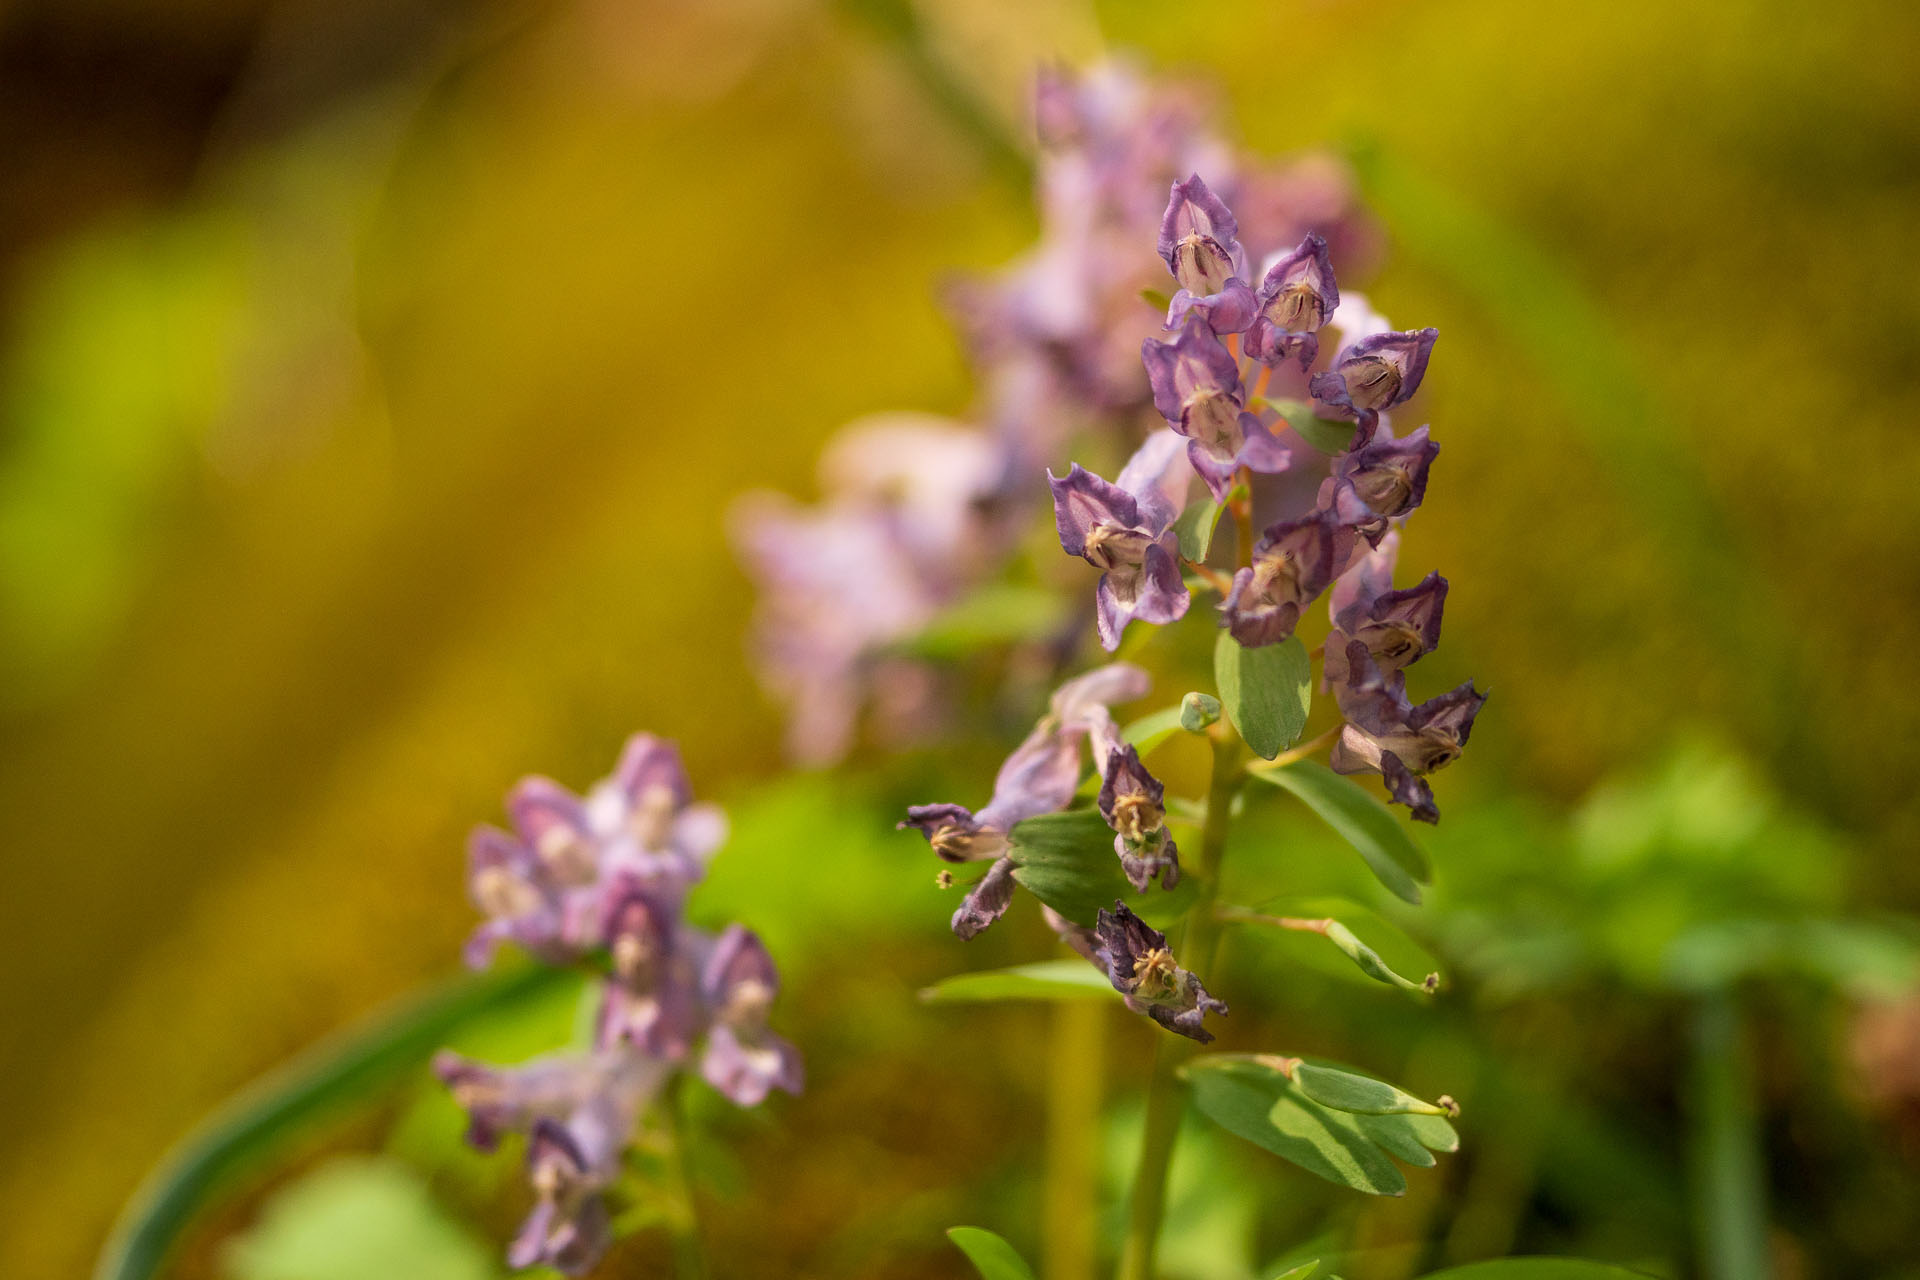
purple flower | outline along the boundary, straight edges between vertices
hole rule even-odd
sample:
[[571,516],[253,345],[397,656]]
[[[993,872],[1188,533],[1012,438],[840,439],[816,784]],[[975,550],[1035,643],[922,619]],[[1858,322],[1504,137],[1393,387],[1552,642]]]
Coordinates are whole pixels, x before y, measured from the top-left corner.
[[1057,529],[1063,549],[1103,571],[1096,590],[1098,629],[1103,646],[1110,651],[1117,648],[1126,625],[1135,618],[1154,623],[1174,622],[1186,614],[1191,599],[1180,574],[1177,538],[1169,528],[1176,514],[1153,488],[1138,496],[1074,464],[1064,479],[1047,474],[1054,501]]
[[612,961],[613,977],[605,986],[596,1027],[596,1046],[605,1049],[626,1043],[655,1058],[677,1061],[685,1057],[699,1030],[700,1015],[693,971],[686,948],[693,932],[680,927],[673,910],[632,873],[622,873],[609,885],[602,898],[601,935]]
[[1400,671],[1437,647],[1448,584],[1438,572],[1430,572],[1419,584],[1410,588],[1369,593],[1339,611],[1325,648],[1324,678],[1327,685],[1349,683],[1346,650],[1348,643],[1356,640],[1364,645],[1382,672]]
[[1309,383],[1309,393],[1336,412],[1352,417],[1373,414],[1405,402],[1417,391],[1424,375],[1437,330],[1428,328],[1416,331],[1379,333],[1361,338],[1342,348],[1330,369],[1314,376]]
[[563,1117],[577,1108],[602,1077],[591,1059],[575,1056],[540,1058],[516,1068],[496,1068],[447,1050],[442,1050],[433,1058],[432,1069],[470,1119],[464,1139],[478,1150],[492,1152],[505,1132],[525,1132],[541,1117]]
[[1299,520],[1276,523],[1268,528],[1254,548],[1251,567],[1240,568],[1220,609],[1230,633],[1242,646],[1257,647],[1277,643],[1292,635],[1303,610],[1330,584],[1335,572],[1335,556],[1340,537],[1338,526],[1327,514],[1318,510]]
[[1196,173],[1173,185],[1159,231],[1157,249],[1183,290],[1199,298],[1220,293],[1230,280],[1246,277],[1245,254],[1237,238],[1237,225],[1231,212]]
[[1105,760],[1120,740],[1109,706],[1143,697],[1151,685],[1144,671],[1128,664],[1114,662],[1065,682],[1052,696],[1048,711],[998,770],[991,801],[977,813],[955,803],[912,806],[898,828],[919,830],[938,856],[950,862],[993,861],[986,876],[975,885],[952,919],[953,931],[966,940],[978,934],[1004,913],[1013,892],[1012,865],[1007,856],[1008,834],[1019,820],[1068,808],[1078,788],[1082,764],[1082,741],[1090,742],[1095,760]]
[[1122,994],[1130,1010],[1146,1014],[1167,1029],[1206,1044],[1215,1037],[1202,1026],[1204,1015],[1210,1011],[1227,1015],[1227,1004],[1213,998],[1195,975],[1179,966],[1168,948],[1166,936],[1148,925],[1118,900],[1111,913],[1103,909],[1098,913],[1095,930],[1100,946],[1099,956],[1114,988]]
[[736,924],[728,927],[714,945],[701,978],[701,995],[713,1019],[701,1071],[709,1083],[740,1106],[757,1106],[773,1087],[798,1095],[803,1085],[803,1068],[798,1054],[791,1044],[767,1029],[767,1016],[779,985],[773,961],[756,934]]
[[1296,249],[1280,258],[1266,271],[1256,297],[1256,310],[1244,341],[1246,353],[1266,364],[1277,364],[1289,357],[1296,357],[1303,370],[1312,364],[1318,350],[1317,331],[1326,324],[1341,301],[1325,239],[1317,234],[1309,234]]
[[1369,541],[1376,543],[1388,520],[1404,517],[1423,502],[1430,468],[1439,451],[1439,445],[1429,439],[1427,426],[1423,426],[1400,440],[1378,438],[1341,456],[1336,463],[1333,479],[1336,486],[1348,486],[1370,514],[1360,520],[1364,532],[1373,529]]
[[1330,765],[1338,773],[1378,772],[1383,776],[1395,801],[1408,805],[1416,819],[1432,823],[1439,817],[1426,776],[1446,766],[1460,756],[1486,695],[1476,691],[1471,681],[1415,707],[1406,697],[1403,672],[1382,672],[1364,642],[1354,638],[1346,646],[1347,679],[1334,687],[1346,724],[1330,755]]
[[595,1266],[612,1242],[610,1217],[587,1158],[566,1128],[554,1121],[544,1119],[536,1123],[528,1147],[528,1176],[538,1195],[535,1206],[524,1221],[507,1254],[509,1265],[519,1269],[545,1264],[566,1275],[584,1275]]
[[547,963],[565,963],[580,956],[596,942],[592,934],[594,894],[591,888],[564,887],[554,882],[549,866],[527,844],[492,826],[479,826],[470,835],[468,883],[471,900],[488,918],[470,936],[464,951],[465,962],[475,970],[487,967],[500,943],[513,942]]
[[1244,409],[1244,390],[1235,360],[1198,315],[1189,315],[1173,343],[1147,339],[1141,349],[1156,407],[1178,433],[1189,438],[1188,458],[1216,499],[1224,497],[1239,467],[1267,473],[1285,470],[1290,457],[1260,421]]
[[1127,878],[1137,890],[1144,892],[1157,874],[1164,889],[1173,889],[1180,877],[1177,848],[1165,825],[1164,786],[1145,769],[1133,745],[1113,747],[1102,765],[1103,783],[1097,802],[1100,813],[1115,833],[1115,849]]

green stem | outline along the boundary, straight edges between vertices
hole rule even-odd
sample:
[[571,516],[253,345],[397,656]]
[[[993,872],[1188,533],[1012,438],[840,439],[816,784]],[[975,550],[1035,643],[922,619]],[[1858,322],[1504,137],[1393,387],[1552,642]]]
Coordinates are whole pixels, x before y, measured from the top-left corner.
[[[1167,1176],[1185,1106],[1185,1094],[1176,1072],[1195,1049],[1194,1041],[1170,1034],[1159,1037],[1148,1093],[1144,1134],[1129,1204],[1128,1225],[1117,1276],[1119,1280],[1152,1280],[1165,1202]],[[1217,957],[1220,927],[1213,910],[1220,868],[1231,824],[1231,805],[1241,776],[1239,739],[1222,723],[1209,734],[1213,747],[1213,767],[1199,857],[1191,870],[1199,885],[1178,950],[1185,967],[1203,974],[1210,972]]]
[[1693,1020],[1690,1107],[1693,1188],[1701,1275],[1712,1280],[1757,1280],[1772,1273],[1768,1255],[1765,1192],[1751,1058],[1735,996],[1725,991],[1703,997],[1695,1006]]
[[1044,1209],[1043,1274],[1050,1280],[1092,1280],[1095,1268],[1099,1131],[1107,1003],[1068,999],[1054,1003],[1048,1089]]
[[669,1080],[662,1101],[670,1149],[670,1164],[677,1203],[669,1219],[676,1280],[705,1280],[708,1270],[700,1235],[693,1177],[691,1167],[683,1087],[684,1073],[676,1072]]

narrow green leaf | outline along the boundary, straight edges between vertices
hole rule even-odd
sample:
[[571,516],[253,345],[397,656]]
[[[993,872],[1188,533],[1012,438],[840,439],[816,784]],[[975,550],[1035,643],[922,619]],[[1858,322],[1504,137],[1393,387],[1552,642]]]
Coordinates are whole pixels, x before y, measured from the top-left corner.
[[1011,1245],[995,1233],[979,1228],[962,1226],[948,1229],[947,1235],[972,1263],[983,1280],[1035,1280],[1032,1270]]
[[238,1095],[169,1154],[136,1195],[113,1230],[94,1272],[95,1280],[144,1280],[157,1274],[172,1244],[195,1216],[239,1173],[320,1119],[365,1099],[371,1090],[419,1068],[433,1050],[469,1019],[531,999],[581,977],[573,970],[531,965],[452,982],[360,1027],[322,1043]]
[[1310,402],[1283,399],[1267,401],[1268,405],[1282,416],[1290,427],[1315,449],[1329,455],[1348,451],[1356,426],[1356,422],[1317,417]]
[[1422,1280],[1645,1280],[1649,1273],[1582,1259],[1542,1257],[1515,1257],[1474,1263],[1429,1274]]
[[1417,904],[1422,900],[1415,882],[1428,882],[1431,875],[1429,862],[1387,807],[1359,786],[1317,762],[1302,760],[1271,770],[1253,770],[1253,776],[1293,793],[1355,848],[1385,887],[1407,902]]
[[1383,1115],[1391,1114],[1448,1115],[1445,1106],[1427,1102],[1382,1081],[1318,1064],[1303,1062],[1295,1070],[1293,1080],[1300,1092],[1309,1099],[1337,1110],[1358,1114]]
[[1194,883],[1189,877],[1169,892],[1155,887],[1142,894],[1134,890],[1122,873],[1114,847],[1114,834],[1095,809],[1080,809],[1028,819],[1015,825],[1009,835],[1009,855],[1013,861],[1016,882],[1071,921],[1092,927],[1099,911],[1122,899],[1149,921],[1167,921],[1183,913],[1193,900]]
[[1273,1277],[1272,1280],[1307,1280],[1318,1268],[1318,1261],[1313,1261],[1294,1267]]
[[1236,908],[1221,908],[1223,917],[1239,923],[1276,926],[1282,932],[1306,933],[1317,932],[1348,957],[1362,973],[1376,981],[1411,991],[1430,994],[1437,988],[1438,974],[1429,974],[1424,981],[1414,981],[1399,974],[1372,948],[1340,921],[1324,917],[1317,919],[1317,930],[1308,930],[1300,924],[1286,923],[1279,918]]
[[1171,304],[1171,299],[1165,292],[1148,287],[1140,290],[1139,295],[1149,306],[1164,314],[1169,308]]
[[1246,649],[1222,629],[1215,647],[1215,675],[1220,698],[1240,735],[1257,754],[1269,760],[1298,739],[1306,724],[1311,703],[1312,668],[1307,653],[1297,636],[1278,644]]
[[1351,1113],[1329,1106],[1309,1096],[1289,1074],[1305,1069],[1309,1064],[1263,1056],[1211,1055],[1191,1060],[1181,1072],[1193,1085],[1197,1109],[1226,1129],[1325,1179],[1369,1194],[1396,1195],[1404,1191],[1406,1180],[1391,1156],[1421,1168],[1434,1164],[1433,1152],[1457,1149],[1457,1136],[1445,1119],[1432,1115]]
[[1212,537],[1224,508],[1208,497],[1191,503],[1179,516],[1173,526],[1178,538],[1181,556],[1196,563],[1204,562],[1209,552]]
[[986,1002],[1008,1000],[1062,1000],[1118,998],[1107,977],[1079,958],[954,975],[920,991],[921,1000],[931,1003]]

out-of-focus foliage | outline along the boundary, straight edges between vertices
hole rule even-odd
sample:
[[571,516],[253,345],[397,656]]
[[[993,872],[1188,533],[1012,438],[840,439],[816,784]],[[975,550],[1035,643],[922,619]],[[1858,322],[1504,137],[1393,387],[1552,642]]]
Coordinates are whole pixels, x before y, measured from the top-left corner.
[[[1471,762],[1454,768],[1427,913],[1400,914],[1349,850],[1279,795],[1251,807],[1228,876],[1255,892],[1361,900],[1412,937],[1327,907],[1409,977],[1438,967],[1450,985],[1434,1002],[1370,982],[1319,938],[1236,929],[1233,1050],[1272,1037],[1462,1101],[1462,1154],[1397,1200],[1354,1204],[1253,1148],[1196,1124],[1175,1177],[1168,1274],[1222,1280],[1338,1253],[1347,1280],[1395,1277],[1511,1251],[1581,1253],[1682,1273],[1697,1249],[1689,1126],[1715,1088],[1692,1048],[1729,1000],[1768,1202],[1767,1257],[1782,1274],[1912,1275],[1920,1109],[1898,1013],[1911,990],[1920,707],[1907,670],[1920,641],[1919,443],[1914,14],[1909,6],[1413,4],[1033,4],[675,3],[154,5],[97,0],[0,14],[3,136],[24,140],[0,187],[0,800],[9,818],[1,1063],[16,1121],[1,1160],[0,1272],[79,1275],[117,1208],[168,1144],[235,1087],[390,995],[446,971],[470,916],[458,893],[461,837],[522,771],[583,779],[635,727],[679,737],[697,778],[731,800],[737,835],[691,909],[754,919],[790,978],[783,1027],[810,1055],[810,1094],[767,1117],[701,1110],[717,1139],[695,1152],[719,1274],[960,1275],[945,1227],[986,1221],[1036,1259],[1043,1007],[921,1004],[915,992],[955,971],[1030,959],[1046,935],[1028,915],[959,951],[918,846],[890,830],[897,808],[987,776],[995,742],[851,776],[775,782],[777,728],[741,657],[749,601],[722,534],[725,499],[749,485],[805,492],[821,440],[843,419],[888,407],[963,410],[970,390],[936,294],[949,273],[1003,262],[1031,237],[1028,203],[980,127],[1014,129],[1033,58],[1118,44],[1220,80],[1231,124],[1257,149],[1349,142],[1390,235],[1375,302],[1443,331],[1425,397],[1449,428],[1435,480],[1474,500],[1424,514],[1407,535],[1456,583],[1434,683],[1498,674]],[[328,1147],[385,1145],[448,1214],[496,1242],[517,1214],[509,1169],[457,1149],[458,1118],[425,1083],[298,1147],[277,1209],[243,1196],[196,1233],[179,1271],[199,1276],[290,1238]],[[953,617],[942,652],[1047,621],[1017,599]],[[1151,1042],[1117,1015],[1106,1036],[1110,1095],[1137,1090]],[[495,1031],[484,1051],[507,1058],[557,1038]],[[1679,722],[1738,748],[1668,752]],[[660,1242],[640,1236],[619,1264],[661,1264]]]

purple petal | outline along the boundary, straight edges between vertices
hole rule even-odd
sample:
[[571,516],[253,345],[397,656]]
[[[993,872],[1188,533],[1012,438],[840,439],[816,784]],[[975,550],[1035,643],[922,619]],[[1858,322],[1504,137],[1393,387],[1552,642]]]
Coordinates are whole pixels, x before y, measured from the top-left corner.
[[1255,322],[1257,307],[1255,293],[1245,282],[1235,277],[1229,277],[1217,293],[1203,295],[1195,294],[1185,287],[1178,290],[1170,302],[1164,328],[1169,331],[1179,329],[1190,316],[1198,316],[1215,335],[1243,332]]
[[993,864],[982,879],[973,886],[951,919],[951,930],[963,940],[970,940],[988,927],[1005,912],[1011,901],[1016,884],[1012,859],[1003,857]]
[[1173,185],[1156,244],[1161,256],[1182,287],[1199,296],[1219,292],[1225,281],[1243,269],[1244,257],[1237,240],[1237,223],[1224,204],[1196,174]]
[[1134,495],[1075,464],[1064,479],[1047,474],[1053,497],[1057,529],[1062,547],[1071,556],[1088,556],[1087,539],[1099,525],[1131,530],[1141,523],[1139,505]]

